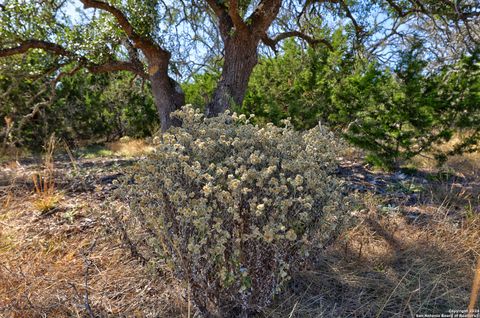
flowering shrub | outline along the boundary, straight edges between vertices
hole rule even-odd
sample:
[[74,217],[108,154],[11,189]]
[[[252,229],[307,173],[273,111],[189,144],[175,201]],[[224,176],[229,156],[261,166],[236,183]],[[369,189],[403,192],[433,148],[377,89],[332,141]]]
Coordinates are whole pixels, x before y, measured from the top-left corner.
[[132,218],[143,232],[135,236],[146,244],[140,251],[146,260],[170,270],[176,278],[184,282],[190,298],[201,312],[207,315],[229,316],[256,311],[267,305],[289,279],[290,272],[303,266],[311,253],[327,244],[338,232],[347,214],[348,201],[342,194],[342,185],[333,173],[336,167],[334,158],[339,149],[332,135],[319,126],[303,134],[288,127],[281,128],[270,125],[261,128],[251,125],[245,116],[227,113],[215,118],[205,118],[196,110],[186,107],[174,114],[183,120],[183,127],[174,129],[164,135],[154,154],[133,169],[134,183],[121,187],[121,192],[127,194]]

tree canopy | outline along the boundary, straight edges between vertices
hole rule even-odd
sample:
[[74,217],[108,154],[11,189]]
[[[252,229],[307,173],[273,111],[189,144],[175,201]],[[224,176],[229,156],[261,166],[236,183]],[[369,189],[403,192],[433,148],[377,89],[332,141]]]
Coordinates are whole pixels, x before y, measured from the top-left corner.
[[[443,73],[448,65],[456,65],[466,58],[475,61],[480,37],[480,4],[474,0],[457,1],[407,0],[370,0],[366,1],[350,0],[232,0],[228,1],[208,0],[181,1],[149,0],[138,1],[104,0],[5,0],[0,3],[0,67],[4,75],[0,78],[6,90],[3,95],[13,97],[12,92],[18,91],[19,85],[26,85],[31,93],[23,93],[24,106],[21,111],[5,102],[3,106],[7,125],[3,132],[4,139],[15,129],[20,130],[30,120],[56,102],[67,77],[84,72],[99,74],[118,72],[131,73],[130,87],[146,87],[150,89],[163,131],[179,123],[170,119],[170,113],[185,103],[185,87],[188,101],[198,94],[188,84],[209,77],[209,87],[201,98],[207,116],[214,116],[229,108],[251,107],[251,73],[257,64],[275,56],[285,56],[287,63],[298,63],[289,59],[288,46],[282,45],[287,38],[304,51],[308,45],[316,57],[309,67],[315,68],[302,90],[318,91],[320,86],[325,91],[338,91],[339,95],[323,95],[323,118],[346,118],[345,112],[336,113],[339,103],[351,106],[351,99],[342,97],[341,91],[347,92],[366,78],[388,87],[391,82],[382,70],[392,70],[406,59],[405,53],[420,43],[422,47],[416,74],[420,76],[430,72]],[[290,109],[298,109],[297,126],[307,127],[319,118],[306,116],[316,112],[311,104],[301,104],[300,99],[288,98]],[[351,75],[357,71],[362,80],[347,83],[338,78],[347,68]],[[268,73],[275,72],[275,63],[262,62],[261,69]],[[405,104],[394,102],[391,107],[403,113]],[[319,82],[315,78],[337,78],[335,86],[327,80]],[[277,98],[282,85],[290,85],[291,78],[282,83],[277,83]],[[379,97],[379,85],[373,85],[372,96]],[[429,88],[416,86],[418,94],[422,95]],[[357,96],[357,106],[364,99],[352,92],[348,96]],[[263,100],[266,106],[279,100]],[[346,116],[360,116],[355,110]],[[359,63],[371,66],[366,68],[356,67]],[[340,81],[347,86],[339,90],[339,85]],[[28,78],[27,82],[19,81],[19,77]],[[381,69],[381,77],[373,76]],[[400,70],[394,76],[403,76]],[[329,115],[325,114],[328,110],[335,112]],[[269,86],[264,82],[262,90]]]
[[[351,48],[359,54],[380,56],[385,59],[394,52],[387,45],[411,40],[413,35],[429,39],[440,33],[449,36],[440,36],[447,41],[434,41],[429,47],[434,55],[435,47],[441,46],[443,53],[448,46],[457,54],[471,51],[479,39],[478,28],[475,24],[479,20],[480,6],[476,1],[385,0],[357,1],[340,0],[318,1],[283,1],[279,0],[225,1],[210,0],[180,1],[119,1],[81,0],[77,2],[62,0],[29,1],[21,0],[5,0],[0,7],[0,58],[40,50],[57,56],[56,63],[60,72],[74,73],[81,67],[95,73],[119,71],[124,70],[151,81],[158,111],[164,130],[170,125],[169,113],[185,102],[183,95],[175,81],[189,76],[193,71],[219,57],[223,62],[222,74],[206,111],[213,116],[234,104],[242,104],[250,75],[258,60],[258,46],[262,43],[276,51],[278,42],[290,37],[298,37],[313,45],[321,44],[331,47],[330,31],[334,25],[342,25],[349,36]],[[74,15],[72,8],[79,4],[84,6]]]

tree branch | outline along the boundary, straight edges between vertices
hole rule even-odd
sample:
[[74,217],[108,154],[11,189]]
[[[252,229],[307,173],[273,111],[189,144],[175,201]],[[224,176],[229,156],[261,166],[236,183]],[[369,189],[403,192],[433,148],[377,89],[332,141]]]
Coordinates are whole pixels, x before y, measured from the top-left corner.
[[248,30],[248,27],[241,16],[239,15],[238,8],[238,0],[230,0],[229,6],[228,9],[228,13],[233,23],[236,28],[242,31],[244,31]]
[[206,0],[206,1],[210,8],[214,11],[215,15],[219,18],[226,12],[226,7],[222,4],[216,2],[218,1],[214,0]]
[[350,9],[344,0],[339,1],[339,2],[342,9],[345,13],[346,15],[351,21],[354,27],[357,38],[360,38],[363,33],[363,27],[359,25],[355,18],[350,10]]
[[45,41],[39,40],[30,39],[22,42],[16,47],[0,49],[0,57],[4,57],[11,56],[24,53],[32,49],[42,49],[48,52],[63,56],[72,56],[73,54],[61,46],[57,44]]
[[266,45],[270,47],[276,52],[276,45],[281,41],[287,38],[293,37],[297,37],[302,39],[306,41],[309,45],[314,46],[320,43],[323,44],[333,51],[334,49],[332,45],[328,40],[324,39],[317,39],[299,31],[291,31],[287,32],[281,33],[272,38],[265,35],[262,40]]
[[78,65],[68,72],[61,72],[46,86],[31,99],[26,103],[28,104],[32,103],[34,100],[44,93],[50,88],[50,95],[48,100],[41,102],[37,103],[29,114],[23,116],[15,130],[20,132],[25,124],[31,119],[43,108],[52,105],[55,100],[56,96],[56,92],[55,91],[56,85],[63,77],[67,76],[71,76],[78,72],[82,66]]
[[[133,27],[123,12],[117,8],[105,2],[96,0],[80,0],[84,5],[84,9],[94,8],[106,11],[113,15],[121,28],[126,34],[133,42],[135,47],[137,47],[141,49],[150,61],[151,60],[157,58],[170,59],[171,53],[158,45],[150,39],[140,35],[136,33]],[[162,56],[157,56],[160,54]]]
[[243,19],[238,12],[239,6],[238,0],[231,0],[228,2],[228,6],[215,0],[205,0],[209,6],[214,12],[219,21],[218,21],[220,33],[223,38],[228,37],[231,28],[235,27],[238,31],[243,32],[250,32],[249,28]]
[[136,42],[142,42],[141,37],[134,31],[133,27],[130,23],[125,15],[120,10],[113,6],[109,4],[102,1],[94,0],[80,0],[84,5],[84,9],[93,8],[100,9],[108,12],[114,16],[122,29],[126,33],[129,38]]
[[253,32],[262,37],[265,32],[270,26],[277,16],[279,12],[282,2],[281,0],[262,0],[257,6],[254,11],[247,20],[251,20],[252,24],[252,28]]
[[400,18],[404,18],[405,17],[409,14],[413,12],[414,11],[410,10],[404,11],[403,8],[398,5],[393,1],[395,0],[386,0],[386,1],[389,5],[397,14]]
[[119,61],[111,61],[106,63],[98,65],[94,64],[87,65],[86,67],[90,72],[95,73],[101,73],[121,71],[128,71],[133,73],[145,79],[149,79],[149,75],[144,71],[142,66],[137,64],[133,62]]
[[[142,77],[143,78],[148,78],[148,74],[145,73],[141,64],[138,60],[128,61],[110,61],[99,65],[90,63],[85,57],[79,57],[57,44],[45,41],[30,39],[21,43],[17,46],[12,48],[0,49],[0,57],[6,57],[25,53],[32,49],[41,49],[47,52],[62,56],[73,57],[79,61],[78,68],[83,66],[93,73],[99,73],[119,71],[129,71]],[[61,78],[56,78],[55,82],[56,82],[66,75],[74,75],[61,73]]]

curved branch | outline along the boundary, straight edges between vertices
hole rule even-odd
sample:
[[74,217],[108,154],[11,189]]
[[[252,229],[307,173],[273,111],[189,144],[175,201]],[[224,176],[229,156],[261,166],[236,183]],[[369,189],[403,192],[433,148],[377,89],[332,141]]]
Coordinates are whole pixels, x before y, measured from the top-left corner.
[[363,28],[357,21],[350,10],[349,6],[348,6],[344,0],[340,0],[339,3],[346,16],[349,18],[352,23],[354,27],[357,38],[360,38],[364,32]]
[[141,37],[134,31],[133,27],[124,14],[120,10],[113,6],[105,2],[96,0],[80,0],[84,5],[84,9],[93,8],[100,9],[108,12],[113,15],[119,24],[122,29],[127,35],[130,38],[136,42],[142,42]]
[[59,55],[64,56],[73,56],[74,54],[61,46],[57,44],[45,41],[39,40],[30,39],[22,42],[16,47],[0,49],[0,57],[5,57],[25,53],[32,49],[42,49],[45,51]]
[[96,0],[80,0],[84,5],[84,9],[94,8],[106,11],[113,15],[121,28],[126,34],[128,38],[132,40],[135,46],[141,49],[149,59],[158,58],[161,54],[161,58],[168,59],[171,57],[171,53],[158,45],[150,39],[146,37],[142,36],[135,32],[133,27],[123,12],[117,8],[105,2]]
[[[84,67],[94,73],[98,73],[120,71],[129,71],[142,77],[143,78],[148,78],[148,75],[144,72],[143,67],[138,60],[128,61],[110,61],[100,65],[91,63],[84,57],[79,57],[57,44],[45,41],[32,39],[22,42],[17,46],[12,48],[0,49],[0,57],[6,57],[26,53],[32,49],[41,49],[47,52],[62,56],[73,57],[79,61],[78,67]],[[62,77],[71,73],[63,74]],[[57,82],[61,77],[56,79]]]
[[334,49],[332,45],[328,40],[324,39],[317,39],[299,31],[291,31],[287,32],[281,33],[272,38],[265,35],[262,39],[263,43],[270,47],[276,52],[276,45],[281,41],[287,38],[293,37],[297,37],[302,39],[306,41],[309,45],[314,46],[321,43],[328,47],[328,49],[333,51]]
[[[32,49],[40,49],[57,55],[78,58],[81,63],[91,70],[95,70],[98,72],[104,72],[122,70],[130,71],[142,77],[146,76],[138,61],[126,62],[109,62],[103,66],[93,65],[89,65],[85,58],[77,56],[60,45],[51,42],[40,40],[31,39],[21,42],[18,46],[0,49],[0,57],[10,56],[25,53]],[[95,0],[81,0],[84,4],[85,8],[98,8],[111,13],[117,20],[120,26],[134,43],[136,47],[139,47],[144,53],[149,61],[154,63],[164,62],[170,59],[171,54],[149,39],[139,36],[135,31],[123,13],[116,8],[104,2]]]
[[97,65],[98,64],[92,64],[85,66],[89,71],[93,73],[103,73],[121,71],[128,71],[145,79],[149,79],[149,75],[144,71],[142,66],[137,64],[133,62],[117,61],[111,61],[106,63]]

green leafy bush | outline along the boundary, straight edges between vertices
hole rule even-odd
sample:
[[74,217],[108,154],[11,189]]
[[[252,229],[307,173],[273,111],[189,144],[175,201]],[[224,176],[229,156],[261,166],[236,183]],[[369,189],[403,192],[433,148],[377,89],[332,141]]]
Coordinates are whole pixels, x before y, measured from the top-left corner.
[[257,311],[268,304],[289,279],[291,271],[306,265],[310,255],[318,255],[318,251],[333,241],[347,220],[349,200],[343,193],[342,182],[333,174],[336,168],[335,157],[340,148],[332,134],[319,126],[302,133],[292,129],[286,120],[286,127],[282,128],[269,124],[264,127],[253,126],[245,116],[227,113],[215,118],[206,118],[197,110],[185,107],[174,115],[182,118],[183,126],[163,135],[162,140],[153,156],[133,167],[133,181],[119,189],[127,199],[131,208],[126,222],[129,245],[139,245],[134,249],[146,261],[171,271],[176,278],[183,282],[197,308],[205,315],[228,317]]

